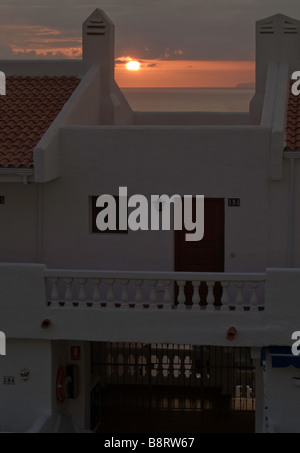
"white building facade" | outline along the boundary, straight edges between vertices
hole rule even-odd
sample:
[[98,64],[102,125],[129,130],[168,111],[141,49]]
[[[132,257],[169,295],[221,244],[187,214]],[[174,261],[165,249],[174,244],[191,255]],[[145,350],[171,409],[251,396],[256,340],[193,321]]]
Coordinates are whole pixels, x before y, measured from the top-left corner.
[[[6,355],[0,357],[0,431],[58,432],[101,429],[103,381],[101,367],[94,356],[102,344],[157,345],[156,352],[168,345],[190,345],[233,353],[238,348],[246,348],[251,357],[255,379],[255,421],[251,429],[257,432],[300,432],[297,419],[298,361],[291,353],[292,333],[299,330],[300,251],[298,199],[300,193],[297,143],[290,149],[288,139],[296,137],[297,131],[287,129],[288,120],[297,121],[297,111],[291,111],[290,75],[300,67],[298,52],[300,41],[299,22],[279,14],[257,22],[256,90],[248,113],[196,113],[133,112],[114,79],[114,27],[103,11],[97,10],[83,24],[83,61],[55,62],[2,61],[0,67],[8,80],[5,103],[9,103],[9,84],[22,79],[72,84],[70,94],[34,147],[31,160],[25,135],[18,151],[12,146],[0,160],[1,233],[0,238],[0,329],[6,335]],[[202,241],[187,243],[177,231],[133,231],[101,233],[95,229],[96,199],[101,193],[118,196],[119,187],[127,187],[128,195],[141,194],[150,199],[151,195],[205,195],[205,233]],[[180,369],[178,359],[169,361],[169,372],[180,387],[180,375],[191,381],[194,368],[192,355],[187,352]],[[60,397],[66,373],[73,379],[72,395]],[[8,118],[4,125],[3,146],[15,139]],[[243,386],[253,393],[254,387],[234,380],[231,384],[237,398]],[[276,351],[284,361],[276,367],[273,347],[286,347]],[[1,104],[4,114],[9,116],[9,107]],[[143,373],[144,359],[136,364]],[[229,328],[234,328],[233,337],[228,336]],[[42,128],[39,122],[28,127]],[[119,354],[127,357],[125,347]],[[204,430],[199,419],[199,431]]]

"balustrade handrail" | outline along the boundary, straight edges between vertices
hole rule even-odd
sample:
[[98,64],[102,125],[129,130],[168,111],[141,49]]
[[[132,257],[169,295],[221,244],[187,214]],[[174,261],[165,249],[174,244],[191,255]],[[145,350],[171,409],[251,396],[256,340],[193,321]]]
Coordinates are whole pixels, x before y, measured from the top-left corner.
[[211,280],[216,281],[265,281],[266,275],[265,273],[253,273],[249,272],[237,273],[223,272],[225,273],[217,272],[201,272],[161,271],[117,271],[111,270],[103,271],[93,270],[63,269],[48,269],[43,272],[45,277],[77,278],[106,278],[125,279],[160,280],[184,280],[188,281],[197,280],[207,281]]
[[212,311],[217,310],[226,311],[231,310],[242,311],[247,310],[258,311],[264,307],[264,294],[261,290],[266,278],[265,273],[224,273],[202,272],[179,272],[127,271],[107,271],[67,269],[49,269],[44,271],[44,276],[47,288],[47,302],[50,307],[90,307],[150,309],[171,309],[182,310],[186,309]]

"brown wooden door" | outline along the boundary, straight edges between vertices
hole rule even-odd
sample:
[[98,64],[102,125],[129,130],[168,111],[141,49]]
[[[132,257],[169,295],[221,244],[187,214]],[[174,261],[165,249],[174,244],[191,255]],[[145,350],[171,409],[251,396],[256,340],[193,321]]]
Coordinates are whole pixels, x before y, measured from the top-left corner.
[[[184,229],[175,231],[175,271],[192,272],[224,272],[224,199],[218,198],[204,198],[204,238],[200,241],[185,241],[186,230]],[[201,284],[200,290],[201,304],[205,302],[207,292],[207,288],[205,284]],[[191,303],[192,291],[192,284],[187,284],[185,290],[187,299],[187,303]],[[221,293],[220,285],[215,285],[215,296],[219,300]]]

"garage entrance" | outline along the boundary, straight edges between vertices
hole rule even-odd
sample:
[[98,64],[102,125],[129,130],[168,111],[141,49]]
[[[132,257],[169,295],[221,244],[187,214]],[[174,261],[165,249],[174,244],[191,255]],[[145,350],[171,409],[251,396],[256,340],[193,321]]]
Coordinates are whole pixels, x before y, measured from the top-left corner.
[[255,389],[254,370],[249,348],[162,344],[126,343],[92,343],[92,375],[96,383],[92,391],[91,418],[92,430],[98,425],[98,432],[118,433],[123,432],[141,432],[145,433],[166,432],[170,433],[191,432],[203,433],[208,432],[254,432],[255,404]]

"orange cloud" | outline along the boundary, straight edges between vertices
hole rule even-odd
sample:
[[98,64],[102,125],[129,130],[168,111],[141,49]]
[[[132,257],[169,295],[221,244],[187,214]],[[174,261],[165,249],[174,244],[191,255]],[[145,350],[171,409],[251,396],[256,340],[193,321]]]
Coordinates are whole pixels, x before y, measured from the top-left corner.
[[[80,58],[82,53],[82,40],[81,36],[63,36],[61,32],[55,28],[51,28],[38,25],[6,25],[1,27],[1,33],[0,38],[2,42],[6,42],[12,53],[16,58],[26,58],[27,56],[34,57],[54,58],[58,56],[64,58]],[[7,36],[13,37],[12,41],[8,45],[7,39],[3,39]]]
[[82,52],[80,47],[49,47],[37,48],[34,46],[30,49],[25,50],[21,48],[13,47],[12,50],[16,57],[23,56],[21,57],[31,56],[49,58],[53,58],[58,57],[68,59],[76,59],[80,57]]

